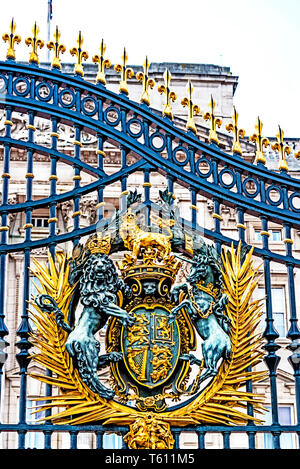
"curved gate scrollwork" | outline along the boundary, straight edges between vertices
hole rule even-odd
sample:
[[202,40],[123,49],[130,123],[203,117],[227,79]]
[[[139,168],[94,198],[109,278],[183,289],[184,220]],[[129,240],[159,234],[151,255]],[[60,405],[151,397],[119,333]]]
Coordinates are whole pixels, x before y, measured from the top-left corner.
[[[178,446],[171,432],[173,428],[203,425],[252,425],[261,422],[264,398],[252,391],[252,385],[267,375],[256,366],[264,359],[270,372],[272,392],[276,392],[274,378],[278,363],[276,339],[278,335],[273,326],[270,292],[270,261],[286,264],[290,293],[290,348],[297,356],[299,333],[297,322],[294,281],[294,269],[300,265],[292,250],[292,228],[300,229],[299,207],[300,181],[289,176],[282,161],[280,173],[265,168],[263,148],[268,142],[261,139],[261,125],[252,140],[258,144],[256,164],[247,163],[241,156],[238,137],[232,155],[220,150],[216,128],[221,123],[214,115],[214,100],[204,118],[211,121],[210,143],[200,142],[193,117],[200,110],[191,102],[192,88],[189,83],[189,97],[181,102],[190,109],[186,132],[174,124],[171,109],[170,75],[165,74],[165,85],[158,91],[165,93],[166,101],[163,115],[153,111],[149,104],[148,61],[138,77],[144,87],[140,104],[128,99],[126,67],[127,55],[124,49],[124,63],[115,67],[123,79],[121,92],[116,94],[106,88],[104,68],[111,65],[94,56],[99,68],[96,85],[83,79],[82,58],[78,62],[74,77],[61,72],[59,53],[51,70],[16,63],[13,56],[0,63],[0,107],[5,110],[0,129],[0,142],[3,147],[3,185],[1,205],[0,273],[5,279],[6,257],[9,253],[24,252],[24,312],[18,334],[20,338],[18,360],[24,380],[31,359],[49,371],[45,374],[31,372],[31,376],[61,390],[58,395],[47,394],[40,408],[47,412],[43,422],[77,425],[94,424],[130,427],[123,439],[130,448],[172,448]],[[18,149],[26,158],[26,196],[24,201],[9,201],[9,181],[12,149]],[[41,198],[33,198],[34,162],[37,155],[50,160],[49,194]],[[267,301],[267,324],[263,337],[256,332],[262,312],[262,300],[252,300],[261,273],[253,258],[262,258]],[[232,239],[221,232],[220,204],[237,209],[239,239]],[[202,228],[197,221],[197,195],[212,199],[214,229]],[[262,247],[252,248],[245,241],[245,213],[257,218],[261,224]],[[80,226],[81,198],[92,193],[97,195],[95,224]],[[49,209],[47,238],[32,238],[33,212],[42,208]],[[189,189],[190,198],[190,220],[180,216],[174,195],[174,183]],[[269,222],[283,225],[285,253],[272,252],[269,245]],[[118,208],[111,218],[104,216],[104,189],[118,184],[119,198]],[[72,229],[57,233],[58,209],[62,203],[72,201]],[[24,214],[24,240],[8,242],[10,215]],[[58,191],[58,164],[73,167],[73,188]],[[159,200],[152,201],[150,177],[157,172],[167,181],[167,189],[159,192]],[[104,163],[108,148],[118,148],[120,159],[119,163],[108,171]],[[47,123],[50,135],[47,141],[37,141],[37,121]],[[4,279],[0,298],[1,342],[7,334],[4,318]],[[42,247],[48,248],[47,266],[31,257],[31,253]],[[96,145],[93,163],[83,155],[84,139]],[[66,153],[58,143],[67,128],[73,150]],[[136,174],[142,175],[141,190],[131,191],[127,181]],[[29,299],[29,271],[37,280],[37,297]],[[26,138],[19,138],[14,126],[25,115]],[[229,129],[243,139],[245,133],[237,126],[237,112]],[[277,147],[284,159],[283,135],[279,133]],[[183,269],[189,270],[185,282],[179,283],[178,278]],[[56,249],[70,241],[74,250]],[[27,307],[30,299],[30,319],[36,330],[31,332]],[[105,332],[105,351],[97,337]],[[102,371],[109,368],[110,378],[104,380]],[[297,361],[291,360],[297,374]],[[32,345],[35,351],[29,356]]]

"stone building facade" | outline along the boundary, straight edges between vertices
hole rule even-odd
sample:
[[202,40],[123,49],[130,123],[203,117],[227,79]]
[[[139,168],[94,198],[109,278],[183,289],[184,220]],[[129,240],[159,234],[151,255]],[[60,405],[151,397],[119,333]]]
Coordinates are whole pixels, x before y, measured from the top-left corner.
[[[232,75],[229,68],[212,65],[163,63],[150,65],[149,76],[155,80],[156,86],[163,83],[163,74],[167,66],[172,74],[171,87],[178,97],[173,106],[174,124],[178,127],[185,128],[187,111],[180,103],[186,92],[186,84],[190,79],[194,87],[193,100],[200,105],[201,112],[207,112],[211,94],[216,102],[215,114],[222,119],[223,124],[218,133],[221,150],[231,153],[232,135],[225,130],[225,125],[231,121],[235,90],[238,85],[238,78]],[[5,391],[1,412],[3,422],[18,423],[19,369],[16,359],[18,337],[16,333],[21,322],[22,308],[23,254],[19,252],[9,255],[6,312],[6,323],[10,332],[6,339],[9,344],[7,348],[8,357],[5,363],[2,386]],[[277,342],[281,347],[277,353],[281,358],[278,369],[278,392],[280,418],[282,423],[291,424],[295,423],[295,393],[293,371],[287,359],[290,352],[285,348],[289,341],[285,338],[288,328],[288,317],[287,276],[285,267],[275,263],[272,267],[272,285],[275,325],[280,335]],[[11,156],[10,181],[10,204],[25,201],[26,187],[26,151],[13,147]],[[33,200],[49,195],[49,157],[45,155],[34,155],[34,170]],[[96,222],[97,193],[81,197],[80,204],[80,227],[88,226]],[[238,240],[236,209],[221,205],[220,212],[222,233]],[[57,207],[57,233],[67,232],[73,229],[73,203],[67,201]],[[49,208],[33,211],[32,239],[48,237]],[[208,229],[214,229],[212,201],[197,195],[198,224]],[[24,239],[25,214],[20,212],[9,216],[9,243],[17,243]],[[97,165],[97,139],[83,132],[82,137],[81,157],[83,161]],[[61,123],[58,129],[59,138],[58,149],[71,156],[74,152],[74,129]],[[57,170],[57,193],[70,190],[73,184],[73,168],[58,161]],[[260,226],[255,218],[245,214],[245,239],[248,244],[257,246],[261,244]],[[32,415],[30,409],[36,397],[44,396],[45,386],[28,377],[28,420],[34,423],[40,415]],[[121,150],[107,143],[105,149],[104,169],[108,173],[121,166]],[[105,189],[106,217],[119,207],[120,183],[115,183]],[[12,138],[27,139],[27,115],[18,113],[13,115]],[[285,253],[283,228],[272,224],[270,228],[270,245],[275,252]],[[36,118],[35,143],[50,144],[50,132],[49,122],[41,118]],[[189,191],[174,181],[174,192],[181,214],[186,214],[190,205]],[[288,139],[292,152],[287,159],[292,177],[300,177],[300,165],[293,155],[300,147],[300,139]],[[158,192],[166,187],[166,181],[159,173],[151,173],[151,200],[158,198]],[[244,159],[253,163],[255,156],[255,145],[246,136],[241,142]],[[209,134],[209,124],[199,115],[196,120],[199,139],[206,142]],[[206,434],[206,448],[220,448],[224,445],[220,434]],[[135,101],[140,100],[141,86],[135,78],[129,81],[129,98]],[[112,68],[107,71],[107,87],[118,93],[119,76]],[[255,391],[266,395],[266,406],[270,406],[270,382],[266,379],[255,385]],[[163,97],[154,89],[151,93],[151,107],[159,113],[163,108]],[[181,448],[197,448],[196,435],[182,433]],[[2,433],[1,448],[16,448],[16,436],[8,433]],[[78,448],[95,448],[94,436],[87,434],[79,437]],[[128,179],[128,190],[140,189],[143,182],[142,175],[136,174]],[[69,446],[68,437],[54,434],[52,440],[53,447],[63,448]],[[35,433],[27,433],[27,447],[39,447],[43,438]],[[240,448],[248,447],[243,435],[236,434],[231,436],[231,447]],[[279,157],[270,149],[266,154],[267,166],[276,170]],[[116,434],[107,434],[104,443],[107,447],[118,447],[121,438]],[[296,435],[282,436],[282,447],[297,447]],[[96,66],[88,63],[85,67],[85,79],[95,81]],[[295,257],[300,254],[300,232],[294,230],[293,237]],[[46,260],[46,248],[33,251],[31,256],[40,261]],[[270,446],[269,436],[257,437],[257,446],[262,448]],[[85,185],[93,181],[93,177],[83,172],[81,184]],[[73,73],[73,64],[63,64],[63,73]],[[4,133],[5,114],[0,116],[0,136]],[[32,361],[29,366],[29,372],[38,371],[38,366]],[[264,296],[264,285],[261,279],[258,295]],[[109,376],[107,369],[101,377],[108,382]],[[67,244],[59,247],[70,252],[71,246]],[[300,284],[300,273],[296,277],[296,289]],[[0,168],[4,150],[0,147]],[[101,331],[100,338],[103,344],[105,331]],[[33,282],[30,289],[35,293]],[[141,68],[133,67],[135,73]],[[262,319],[262,331],[265,326]]]

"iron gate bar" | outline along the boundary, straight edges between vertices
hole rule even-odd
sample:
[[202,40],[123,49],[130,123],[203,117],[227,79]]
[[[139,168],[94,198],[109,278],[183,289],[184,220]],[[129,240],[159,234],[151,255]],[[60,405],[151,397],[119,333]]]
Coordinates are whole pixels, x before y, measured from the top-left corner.
[[[293,191],[300,188],[300,184],[299,180],[294,179],[283,172],[277,175],[273,172],[268,170],[264,167],[251,165],[235,155],[228,155],[220,150],[214,145],[210,146],[199,141],[192,132],[185,132],[175,128],[173,123],[169,119],[156,117],[144,106],[138,104],[131,101],[126,97],[120,95],[114,97],[114,101],[121,107],[127,108],[127,111],[135,109],[138,114],[149,120],[149,114],[151,115],[152,121],[162,129],[189,145],[195,146],[199,150],[203,150],[210,156],[218,157],[222,162],[227,164],[229,168],[234,167],[237,171],[237,175],[246,171],[252,175],[256,175],[265,182],[270,181],[281,184]],[[40,111],[42,109],[48,110],[48,115],[54,115],[60,117],[56,112],[62,113],[64,118],[69,117],[69,123],[81,125],[84,129],[85,122],[90,131],[100,132],[107,138],[114,137],[113,140],[126,145],[132,150],[146,158],[148,153],[151,159],[161,164],[161,158],[148,148],[143,145],[136,143],[133,138],[111,127],[107,130],[106,126],[99,120],[92,119],[80,113],[80,120],[78,120],[78,112],[69,111],[55,106],[55,111],[53,110],[54,105],[26,98],[19,99],[12,95],[9,100],[5,94],[5,102],[18,110],[18,106],[25,101],[27,102],[26,110],[32,110],[37,112],[37,115],[43,115]],[[271,205],[266,204],[262,202],[251,203],[251,201],[243,200],[240,193],[236,196],[235,192],[220,190],[218,183],[220,181],[215,181],[213,192],[211,188],[211,184],[207,184],[202,178],[202,187],[203,185],[206,193],[215,194],[219,192],[220,196],[227,201],[230,205],[235,204],[241,206],[250,213],[257,214],[256,205],[272,219],[278,220],[278,213],[281,213],[281,219],[291,223],[291,220],[295,226],[299,226],[299,217],[291,215],[293,213],[287,210],[288,205],[286,195],[283,199],[285,209],[273,209]],[[164,165],[182,178],[182,174],[178,170],[177,166],[165,160]],[[99,87],[96,85],[90,85],[92,89],[102,97],[108,99],[108,96],[113,97],[112,92],[105,96],[107,90],[99,92]],[[74,78],[64,79],[64,82],[79,86],[82,85],[82,79]],[[192,180],[187,183],[195,182],[197,188],[197,182],[198,178],[194,178],[192,173],[185,174]],[[85,87],[82,91],[86,93],[86,82],[83,82]],[[265,197],[263,192],[261,192],[262,197]]]
[[[176,445],[173,449],[180,449],[179,440],[181,433],[196,433],[198,436],[198,449],[207,449],[205,446],[205,435],[214,433],[224,435],[224,447],[230,448],[230,435],[236,433],[244,433],[248,435],[249,445],[249,449],[255,449],[255,443],[252,438],[259,435],[271,434],[276,437],[276,445],[274,449],[280,449],[280,443],[279,438],[281,434],[287,433],[296,435],[300,433],[299,425],[266,425],[253,428],[249,430],[249,426],[237,426],[231,427],[218,425],[214,426],[203,425],[205,426],[172,427],[172,430],[176,436]],[[128,432],[129,428],[125,426],[83,425],[76,425],[34,424],[30,425],[22,424],[12,424],[8,425],[0,424],[0,432],[18,432],[22,437],[22,442],[24,442],[26,433],[35,432],[40,433],[44,433],[45,437],[45,443],[50,450],[51,448],[51,437],[53,433],[58,433],[67,432],[73,436],[73,443],[78,439],[74,436],[83,433],[95,433],[98,446],[103,437],[104,433],[120,433],[124,436]],[[24,445],[19,449],[24,449]]]
[[35,210],[35,209],[48,206],[55,201],[59,203],[69,200],[75,197],[76,194],[81,196],[94,191],[98,189],[100,186],[112,184],[117,181],[124,175],[128,173],[132,173],[144,167],[146,162],[139,161],[109,176],[104,179],[98,180],[84,186],[59,194],[49,196],[42,199],[17,204],[11,205],[7,203],[2,205],[1,211],[11,213],[23,211],[31,207]]
[[[199,447],[205,448],[205,433],[222,432],[225,448],[230,447],[230,434],[237,432],[247,432],[250,447],[255,448],[255,434],[267,432],[272,433],[275,448],[280,448],[280,434],[284,432],[297,433],[300,443],[300,365],[289,356],[295,374],[297,425],[281,426],[278,419],[277,384],[277,368],[280,358],[276,353],[280,346],[275,343],[280,334],[274,329],[271,295],[271,262],[286,264],[290,306],[290,327],[287,336],[293,342],[287,347],[293,352],[297,350],[300,334],[297,323],[294,267],[300,267],[300,259],[294,258],[291,242],[291,228],[300,228],[300,210],[293,206],[293,198],[300,198],[300,181],[283,172],[277,173],[269,170],[261,164],[254,165],[243,160],[240,156],[227,154],[214,145],[200,142],[193,132],[181,130],[168,118],[162,117],[160,113],[144,104],[135,103],[121,93],[117,95],[100,84],[94,85],[77,76],[68,76],[55,69],[49,70],[8,61],[0,63],[0,76],[4,81],[5,85],[0,92],[0,107],[6,107],[5,136],[0,138],[4,151],[2,203],[0,207],[2,227],[7,225],[8,213],[25,212],[25,242],[8,245],[8,230],[1,230],[0,256],[0,338],[3,342],[8,332],[4,320],[6,255],[13,252],[24,251],[23,315],[17,333],[21,339],[17,344],[20,350],[16,357],[19,363],[21,379],[19,415],[19,424],[0,424],[0,431],[13,431],[19,433],[19,447],[24,448],[26,431],[44,431],[46,448],[51,448],[51,435],[55,432],[68,432],[71,436],[71,447],[76,448],[78,433],[92,430],[97,436],[97,447],[101,448],[104,431],[120,431],[124,434],[129,429],[124,427],[55,425],[51,424],[26,425],[27,368],[30,360],[28,351],[31,346],[28,340],[30,330],[27,311],[30,256],[31,250],[48,245],[50,252],[54,255],[56,245],[68,241],[76,244],[80,238],[95,231],[97,224],[84,228],[79,227],[79,205],[81,196],[94,191],[98,192],[98,203],[102,203],[104,187],[117,181],[121,181],[121,191],[127,191],[127,179],[130,174],[142,169],[144,176],[144,194],[148,222],[151,208],[156,206],[150,199],[150,172],[160,172],[167,177],[169,191],[173,192],[175,181],[189,189],[191,206],[197,206],[197,193],[210,198],[214,201],[214,213],[220,217],[220,203],[237,208],[239,241],[225,236],[221,233],[220,218],[214,217],[214,231],[198,226],[196,210],[191,210],[191,221],[182,220],[189,226],[213,241],[220,253],[222,245],[237,245],[240,240],[245,244],[244,214],[249,213],[261,220],[262,232],[262,248],[255,247],[253,254],[263,259],[266,294],[266,328],[264,334],[267,354],[265,360],[269,370],[273,425],[258,427],[252,424],[236,427],[221,426],[171,427],[178,447],[180,432],[197,432]],[[27,154],[26,202],[14,205],[8,204],[10,154],[11,148],[24,148]],[[49,155],[51,171],[50,196],[36,201],[32,201],[33,177],[33,153]],[[56,209],[58,202],[74,200],[74,226],[72,232],[56,235]],[[31,240],[32,210],[47,206],[50,211],[49,237],[38,240]],[[99,153],[97,169],[81,160],[81,131],[97,136]],[[105,141],[118,144],[121,151],[121,169],[109,177],[105,172],[102,155]],[[74,167],[74,186],[72,190],[62,194],[56,194],[56,177],[58,160]],[[61,153],[57,148],[58,123],[64,123],[75,128],[74,157]],[[285,230],[286,250],[285,255],[270,251],[267,232],[270,220],[281,224]],[[34,117],[43,117],[52,121],[51,147],[34,144]],[[29,116],[28,141],[22,142],[11,137],[12,112],[23,112]],[[99,179],[85,186],[80,185],[81,170]],[[73,91],[73,106],[63,106],[61,95]],[[141,160],[128,166],[126,157],[131,150],[140,156]],[[106,118],[109,108],[118,111],[117,124]],[[91,113],[84,112],[84,105],[88,99],[94,100],[95,108]],[[152,142],[155,134],[164,139],[161,149],[154,146]],[[200,173],[199,161],[207,162],[209,175]],[[140,124],[140,131],[136,134],[130,131],[129,121]],[[23,81],[28,84],[25,92],[18,93],[16,86]],[[183,163],[176,160],[177,151],[184,151],[186,158]],[[280,195],[279,203],[271,200],[270,194],[272,189]],[[45,85],[50,93],[48,97],[42,97],[38,92]],[[255,182],[256,190],[249,193],[245,182]],[[226,184],[221,177],[226,173],[232,176],[232,183]],[[102,219],[103,213],[101,207],[98,212],[98,221]],[[125,198],[121,197],[121,208],[125,208]],[[46,394],[51,396],[51,386],[47,386]],[[166,150],[167,158],[161,157],[162,150]],[[104,111],[103,103],[111,103]],[[247,409],[251,416],[251,403]],[[251,382],[246,389],[251,391]],[[154,129],[154,133],[150,134],[150,128]],[[142,136],[143,142],[137,141]],[[174,141],[178,146],[173,148]],[[190,171],[184,168],[189,165]]]
[[[99,83],[95,85],[89,82],[86,82],[83,78],[76,76],[65,75],[60,71],[56,69],[52,69],[51,71],[34,66],[28,67],[28,65],[22,66],[13,62],[7,61],[5,62],[0,62],[0,70],[8,71],[11,67],[12,73],[27,73],[38,78],[48,79],[52,81],[56,78],[61,81],[61,85],[71,84],[69,86],[80,87],[84,93],[89,91],[106,100],[110,99],[122,107],[126,108],[129,113],[134,111],[142,117],[146,119],[150,116],[152,123],[155,119],[155,123],[167,132],[171,132],[173,136],[175,136],[180,139],[187,137],[193,140],[198,147],[210,152],[209,145],[198,140],[192,132],[185,132],[180,129],[176,128],[171,120],[160,117],[161,113],[155,109],[152,109],[146,105],[131,101],[126,95],[121,93],[117,95]],[[256,173],[255,166],[243,160],[235,155],[229,155],[223,152],[215,145],[211,145],[213,148],[211,156],[219,155],[223,161],[242,170],[248,169],[251,173]],[[285,173],[281,173],[279,178],[275,172],[270,172],[267,168],[260,164],[258,174],[264,176],[268,179],[280,182],[286,180],[287,185],[294,182],[299,185],[299,180],[295,179],[291,180],[290,176],[286,175]],[[39,102],[39,107],[47,103]],[[67,108],[62,108],[67,115]],[[26,113],[27,107],[22,110]],[[73,124],[72,118],[69,122]],[[33,104],[37,101],[32,101]]]
[[[199,175],[195,175],[191,172],[184,171],[170,161],[163,158],[155,152],[143,144],[140,144],[131,137],[111,127],[107,128],[105,124],[96,121],[92,122],[84,116],[74,113],[73,119],[69,120],[75,125],[85,120],[90,131],[101,132],[107,141],[112,140],[124,145],[144,158],[151,163],[155,163],[159,166],[163,165],[164,171],[171,171],[179,179],[189,185],[197,188],[199,194],[210,194],[210,196],[217,196],[225,201],[230,206],[239,206],[250,214],[258,216],[259,213],[264,214],[271,220],[278,223],[283,222],[292,223],[295,228],[300,227],[300,209],[294,209],[293,213],[286,208],[290,205],[285,192],[284,203],[285,207],[284,209],[273,206],[262,201],[252,200],[243,196],[242,193],[236,193],[219,186],[219,181],[217,170],[217,163],[213,160],[212,166],[215,171],[215,177],[214,184],[206,181],[204,177],[199,184]],[[240,181],[240,173],[246,171],[259,177],[262,184],[272,180],[275,189],[275,181],[294,192],[292,197],[300,197],[300,184],[299,180],[289,177],[284,174],[276,177],[276,173],[269,170],[262,171],[262,174],[252,165],[232,155],[228,155],[219,151],[217,147],[204,144],[192,136],[187,137],[182,130],[181,139],[185,139],[187,144],[191,144],[190,139],[192,140],[192,145],[204,151],[207,155],[220,158],[222,164],[226,163],[236,169],[238,182]],[[10,99],[6,98],[4,102],[14,107],[16,111],[20,110],[15,105],[14,96]],[[34,104],[28,105],[28,109],[37,110],[45,103],[40,103],[34,102]],[[59,118],[60,114],[52,110],[51,106],[47,106],[57,118]],[[265,197],[265,187],[263,187],[262,197]],[[67,115],[67,110],[64,110],[63,116]],[[68,113],[71,117],[71,112]]]
[[[62,161],[62,162],[72,166],[74,165],[74,157],[61,152],[56,149],[42,146],[33,142],[17,140],[12,138],[0,137],[0,144],[9,144],[11,147],[23,149],[32,149],[33,153],[37,153],[46,156],[48,156],[53,159]],[[105,177],[106,173],[102,170],[91,166],[83,161],[77,161],[76,164],[86,173],[90,175],[101,177]],[[51,138],[57,138],[56,136]]]
[[[0,254],[22,251],[26,246],[31,250],[46,246],[51,242],[52,238],[48,237],[43,239],[33,240],[29,242],[23,243],[8,244],[0,243]],[[253,251],[254,255],[262,258],[267,257],[271,260],[278,263],[285,264],[289,262],[295,267],[300,267],[300,259],[285,256],[269,250],[255,247]],[[200,234],[202,234],[209,239],[214,240],[221,245],[231,246],[232,243],[236,248],[240,240],[233,239],[209,229],[197,225],[195,231]],[[97,227],[97,223],[88,227],[81,228],[67,233],[54,235],[56,244],[61,244],[71,240],[75,237],[86,236],[94,232]],[[187,226],[191,226],[187,220],[184,221]]]

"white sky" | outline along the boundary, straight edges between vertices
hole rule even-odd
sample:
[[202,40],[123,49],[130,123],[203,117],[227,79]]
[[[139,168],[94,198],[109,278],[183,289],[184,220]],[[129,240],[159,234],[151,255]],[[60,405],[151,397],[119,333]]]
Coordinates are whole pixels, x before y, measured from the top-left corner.
[[[107,46],[106,54],[112,63],[119,62],[123,47],[127,48],[129,64],[142,64],[146,53],[150,61],[159,62],[205,63],[229,66],[233,74],[239,76],[239,82],[234,101],[240,116],[240,125],[244,127],[248,135],[252,133],[257,115],[261,117],[264,126],[263,133],[268,136],[274,136],[280,123],[286,137],[300,137],[300,0],[120,0],[53,0],[52,36],[56,23],[61,31],[61,40],[68,47],[62,61],[73,62],[74,58],[69,53],[69,49],[75,46],[79,28],[84,36],[84,47],[89,53],[89,60],[96,53],[103,36]],[[15,18],[18,33],[22,36],[22,43],[16,47],[17,60],[28,59],[29,51],[23,40],[30,35],[34,20],[40,27],[40,37],[47,41],[47,0],[2,0],[3,7],[0,16],[0,33],[8,32],[11,18]],[[0,59],[5,59],[6,46],[1,40]],[[41,62],[47,59],[47,50],[45,46],[40,55]]]

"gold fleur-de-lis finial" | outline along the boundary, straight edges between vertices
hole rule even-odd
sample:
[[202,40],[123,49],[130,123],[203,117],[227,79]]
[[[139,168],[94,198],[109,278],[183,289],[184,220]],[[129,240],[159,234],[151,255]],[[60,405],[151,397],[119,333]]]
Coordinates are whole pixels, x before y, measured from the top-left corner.
[[232,149],[233,153],[238,153],[241,157],[242,153],[240,142],[239,139],[245,137],[245,130],[241,128],[238,128],[238,114],[236,110],[235,105],[233,108],[233,112],[232,117],[233,123],[226,125],[226,130],[229,132],[233,132],[234,134],[233,146]]
[[98,54],[94,55],[92,59],[94,63],[98,63],[98,71],[97,75],[96,80],[97,83],[101,83],[106,86],[105,72],[105,68],[109,69],[111,67],[111,63],[109,59],[104,59],[104,55],[106,50],[106,46],[103,39],[102,39],[100,47],[100,54]]
[[209,105],[211,112],[206,112],[202,117],[206,120],[210,120],[211,125],[211,129],[209,135],[209,140],[210,144],[212,142],[217,144],[218,146],[219,142],[219,141],[216,130],[217,127],[220,128],[222,124],[222,119],[215,116],[215,102],[212,95],[211,96],[211,97]]
[[32,50],[30,54],[29,61],[29,63],[33,63],[37,64],[39,63],[39,59],[37,51],[39,47],[40,49],[44,47],[44,41],[38,38],[39,28],[36,22],[35,22],[33,27],[32,30],[32,37],[27,37],[25,41],[26,45],[28,46],[32,45]]
[[121,74],[121,79],[120,84],[119,91],[126,94],[127,95],[129,94],[127,80],[128,79],[132,78],[134,73],[131,67],[126,67],[126,66],[128,59],[128,58],[125,46],[123,51],[122,58],[122,64],[116,64],[114,68],[115,71]]
[[17,44],[21,42],[21,38],[19,35],[15,35],[16,23],[14,22],[14,18],[12,18],[10,25],[10,33],[4,33],[2,37],[2,38],[4,42],[8,42],[8,48],[6,56],[7,59],[15,60],[15,50],[14,47],[16,42]]
[[143,91],[140,100],[140,102],[150,105],[150,101],[149,88],[153,89],[155,85],[155,81],[151,78],[150,79],[148,73],[150,65],[148,58],[146,55],[143,67],[144,72],[139,72],[135,75],[138,81],[142,82],[143,86]]
[[194,116],[200,114],[200,108],[198,105],[194,104],[192,100],[193,88],[191,81],[189,80],[187,85],[187,89],[188,97],[183,98],[181,101],[182,106],[184,107],[188,107],[188,117],[186,127],[187,130],[192,130],[196,135],[197,131]]
[[286,172],[289,170],[287,162],[285,157],[291,153],[291,148],[287,145],[285,145],[283,141],[284,133],[279,124],[278,127],[278,133],[276,134],[277,142],[276,142],[270,146],[274,151],[278,151],[279,155],[279,161],[278,168],[280,171],[284,171]]
[[81,31],[80,30],[78,36],[77,41],[78,47],[74,47],[70,49],[70,53],[72,56],[76,55],[77,57],[77,62],[74,66],[74,73],[83,77],[84,75],[83,67],[82,62],[83,59],[86,60],[88,59],[88,53],[82,49],[83,41],[83,37],[81,33]]
[[294,153],[294,157],[298,160],[300,159],[300,151],[298,151]]
[[54,56],[52,62],[52,68],[56,68],[61,69],[61,62],[59,57],[60,53],[65,53],[66,49],[65,45],[61,44],[60,41],[60,37],[61,35],[57,25],[55,30],[54,37],[54,41],[50,41],[46,44],[49,50],[53,49],[54,53]]
[[256,133],[250,136],[250,141],[256,143],[256,147],[257,147],[255,163],[259,163],[266,164],[266,160],[265,156],[263,152],[263,149],[269,146],[269,142],[268,138],[262,137],[262,129],[263,125],[259,117],[257,117],[257,120],[255,125]]
[[168,117],[171,119],[173,119],[172,109],[170,101],[174,102],[177,98],[176,93],[170,90],[171,73],[169,71],[167,67],[166,69],[163,76],[165,84],[158,87],[158,91],[161,95],[163,92],[166,96],[166,99],[163,112],[163,115]]

